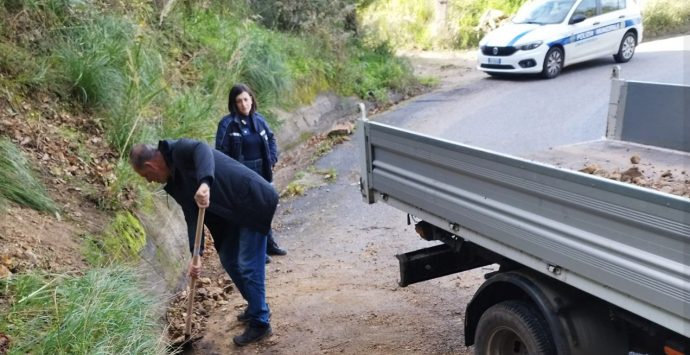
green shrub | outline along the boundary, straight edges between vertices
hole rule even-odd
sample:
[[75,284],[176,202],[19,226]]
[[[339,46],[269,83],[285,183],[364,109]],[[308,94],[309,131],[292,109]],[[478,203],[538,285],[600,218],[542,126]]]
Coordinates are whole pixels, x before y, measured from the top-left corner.
[[333,51],[326,45],[326,41],[308,37],[300,38],[285,35],[281,40],[283,50],[285,54],[287,65],[290,75],[293,79],[293,83],[291,93],[293,103],[298,104],[310,104],[320,92],[327,91],[333,87],[338,87],[330,83],[338,83],[338,77],[335,73],[335,68],[334,64],[338,59]]
[[434,19],[434,3],[426,0],[385,0],[372,2],[369,6],[361,9],[361,23],[369,37],[377,41],[386,42],[396,48],[412,48],[429,49],[432,45],[432,27]]
[[0,333],[6,334],[12,339],[8,354],[165,354],[165,341],[163,330],[155,311],[163,303],[142,290],[148,289],[135,277],[138,273],[134,270],[122,268],[108,269],[94,269],[81,276],[42,274],[20,274],[11,279],[0,280],[0,297],[7,301],[1,304]]
[[668,0],[648,0],[645,4],[643,11],[643,21],[645,34],[650,37],[658,36],[670,33],[690,31],[690,2],[686,1]]
[[475,48],[485,33],[476,29],[481,17],[487,10],[492,9],[499,10],[509,16],[515,13],[526,0],[451,0],[448,5],[449,37],[449,46],[456,49]]
[[8,138],[0,137],[0,197],[24,206],[41,211],[48,211],[52,212],[57,210],[56,205],[48,195],[43,185],[34,175],[27,160],[17,146],[12,143]]
[[389,42],[394,48],[413,49],[448,48],[458,49],[475,47],[484,34],[475,29],[479,22],[480,17],[489,9],[495,9],[500,10],[507,14],[513,14],[527,0],[448,0],[446,6],[445,23],[439,23],[441,16],[437,16],[433,2],[421,0],[384,0],[368,2],[361,5],[360,18],[365,31],[369,37],[378,38]]
[[416,79],[411,74],[412,70],[409,63],[406,59],[394,57],[391,48],[384,43],[372,48],[363,45],[351,47],[351,55],[347,62],[340,69],[341,81],[341,92],[347,95],[355,94],[360,97],[376,101],[386,101],[390,90],[405,92],[417,83]]
[[355,20],[355,0],[285,0],[281,1],[267,0],[252,0],[249,3],[252,10],[259,15],[260,21],[267,27],[285,31],[302,31],[326,27],[336,30],[344,29],[353,31],[356,27]]

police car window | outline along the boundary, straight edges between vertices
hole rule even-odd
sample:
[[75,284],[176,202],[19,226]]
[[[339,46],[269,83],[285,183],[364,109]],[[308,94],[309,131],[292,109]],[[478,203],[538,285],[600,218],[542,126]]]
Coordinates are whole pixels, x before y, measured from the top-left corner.
[[619,10],[625,8],[625,0],[602,0],[601,3],[602,9],[602,13],[606,13]]
[[573,15],[581,14],[585,16],[587,18],[593,17],[597,15],[597,11],[596,0],[584,0],[577,8],[574,13]]
[[563,21],[574,4],[576,0],[535,0],[537,1],[528,2],[519,9],[513,19],[513,23],[551,24],[559,23]]

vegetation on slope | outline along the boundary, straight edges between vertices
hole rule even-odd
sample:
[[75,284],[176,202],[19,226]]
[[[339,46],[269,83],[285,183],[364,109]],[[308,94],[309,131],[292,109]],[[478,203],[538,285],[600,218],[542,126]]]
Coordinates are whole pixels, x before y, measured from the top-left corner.
[[[359,14],[368,36],[388,41],[394,48],[405,49],[474,49],[484,34],[484,28],[479,26],[481,17],[490,9],[498,10],[510,17],[527,0],[448,0],[444,8],[435,2],[423,0],[381,0],[362,2]],[[670,0],[639,0],[643,7],[643,18],[646,34],[650,37],[673,33],[690,31],[690,2]]]
[[[327,91],[385,102],[390,91],[403,92],[418,84],[406,62],[396,58],[384,43],[362,41],[357,33],[353,1],[286,1],[279,4],[257,0],[160,1],[0,0],[0,127],[1,173],[0,207],[11,204],[53,212],[56,204],[72,206],[59,218],[81,218],[74,206],[93,205],[108,212],[112,220],[99,230],[72,236],[83,243],[83,259],[98,267],[83,274],[66,273],[48,274],[18,268],[15,259],[34,254],[12,235],[0,235],[5,245],[20,245],[17,250],[0,249],[0,280],[0,297],[0,353],[9,342],[9,353],[89,354],[94,353],[165,353],[165,336],[159,324],[158,302],[154,296],[138,292],[137,271],[128,266],[145,244],[145,232],[134,213],[153,191],[133,174],[126,161],[126,152],[133,143],[164,138],[188,137],[211,140],[218,120],[227,110],[227,93],[232,83],[246,82],[258,95],[261,110],[277,130],[281,129],[273,112],[275,108],[288,109],[312,102],[318,93]],[[176,5],[168,13],[163,10],[165,2]],[[31,167],[39,165],[46,169],[37,174]],[[39,181],[48,185],[49,194]]]

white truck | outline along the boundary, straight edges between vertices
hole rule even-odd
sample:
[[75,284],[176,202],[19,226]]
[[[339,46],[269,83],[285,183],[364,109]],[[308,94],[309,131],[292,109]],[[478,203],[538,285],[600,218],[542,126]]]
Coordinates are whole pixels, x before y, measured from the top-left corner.
[[428,136],[363,119],[359,128],[362,159],[360,187],[365,203],[386,202],[418,220],[415,230],[425,240],[442,241],[431,247],[398,255],[402,286],[492,264],[500,265],[497,271],[489,273],[466,308],[464,324],[465,344],[474,345],[476,354],[537,354],[582,355],[639,353],[676,355],[690,353],[690,198],[576,171],[586,162],[613,167],[631,165],[630,156],[639,156],[647,167],[674,174],[683,188],[690,185],[690,86],[669,85],[621,80],[613,77],[607,139],[558,148],[527,158],[518,158]]

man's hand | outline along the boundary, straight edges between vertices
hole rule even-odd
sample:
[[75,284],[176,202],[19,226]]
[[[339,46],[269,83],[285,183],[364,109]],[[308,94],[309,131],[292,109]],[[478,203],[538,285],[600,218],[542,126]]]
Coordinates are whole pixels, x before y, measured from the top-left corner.
[[210,189],[207,183],[202,183],[199,187],[194,197],[195,200],[199,208],[208,208],[210,204]]
[[197,278],[200,276],[201,268],[201,258],[198,258],[198,262],[194,265],[193,259],[189,262],[188,271],[189,276],[194,277],[192,278]]

